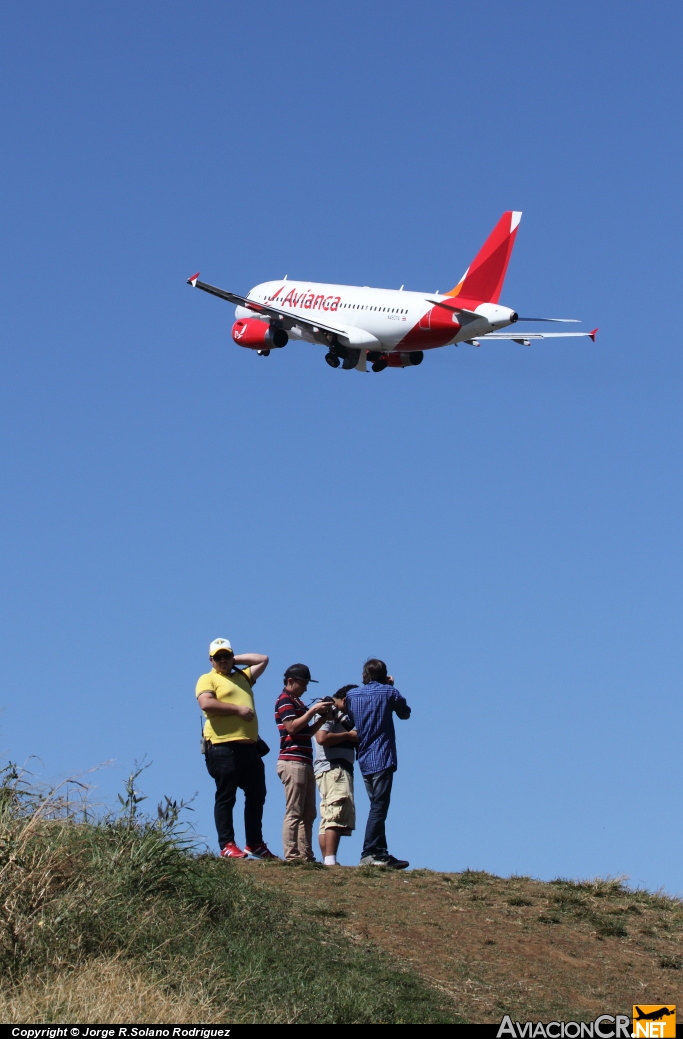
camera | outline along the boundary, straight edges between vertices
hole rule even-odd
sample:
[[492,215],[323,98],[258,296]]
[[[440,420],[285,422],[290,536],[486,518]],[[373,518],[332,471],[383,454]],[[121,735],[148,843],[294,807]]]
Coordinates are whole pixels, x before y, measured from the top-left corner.
[[329,708],[325,715],[326,719],[339,723],[346,731],[350,731],[354,729],[354,723],[346,712],[336,705],[332,697],[327,696],[321,698],[319,702]]

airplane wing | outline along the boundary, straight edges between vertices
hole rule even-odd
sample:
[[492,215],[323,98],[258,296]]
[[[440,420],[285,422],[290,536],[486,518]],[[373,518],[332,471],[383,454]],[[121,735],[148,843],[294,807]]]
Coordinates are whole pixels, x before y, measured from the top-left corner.
[[572,332],[524,333],[516,332],[500,333],[496,332],[483,334],[476,337],[479,340],[511,340],[525,345],[534,340],[538,340],[548,338],[573,337],[589,337],[594,343],[598,328],[588,332]]
[[286,329],[296,325],[314,333],[321,331],[332,333],[349,339],[349,330],[344,326],[331,326],[318,320],[310,320],[299,315],[294,315],[283,310],[213,286],[199,280],[198,274],[188,279],[187,283],[192,286],[214,295],[235,305],[242,306],[258,313],[267,315],[281,322]]

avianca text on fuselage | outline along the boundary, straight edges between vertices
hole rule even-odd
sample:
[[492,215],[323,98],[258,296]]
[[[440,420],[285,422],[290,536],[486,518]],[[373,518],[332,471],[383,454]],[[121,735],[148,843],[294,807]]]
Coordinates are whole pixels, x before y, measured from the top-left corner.
[[580,335],[594,337],[595,333],[572,333],[500,332],[518,321],[559,321],[563,319],[519,319],[515,311],[498,303],[521,215],[511,210],[503,215],[459,283],[446,294],[315,283],[281,280],[261,283],[243,297],[200,281],[198,274],[187,280],[191,285],[236,304],[236,320],[232,332],[235,343],[266,356],[292,339],[326,346],[325,360],[332,366],[365,371],[368,361],[376,372],[388,367],[407,367],[422,363],[424,351],[465,341],[479,347],[481,339],[510,339],[527,345],[534,339]]
[[[341,302],[341,296],[326,295],[322,293],[318,294],[311,290],[299,290],[293,285],[289,292],[278,301],[282,307],[299,308],[306,310],[321,309],[328,312],[336,312]],[[270,298],[271,302],[276,300],[285,287],[284,283]],[[251,292],[258,291],[259,287]]]

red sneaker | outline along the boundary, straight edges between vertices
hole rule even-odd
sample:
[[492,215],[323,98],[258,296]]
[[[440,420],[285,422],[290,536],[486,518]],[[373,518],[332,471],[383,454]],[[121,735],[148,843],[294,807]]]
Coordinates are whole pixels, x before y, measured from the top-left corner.
[[245,846],[245,852],[253,857],[264,860],[273,860],[278,858],[270,851],[265,843],[264,842],[252,849],[248,846]]
[[229,842],[221,849],[220,856],[222,857],[243,858],[247,858],[247,852],[243,851],[237,846],[235,842]]

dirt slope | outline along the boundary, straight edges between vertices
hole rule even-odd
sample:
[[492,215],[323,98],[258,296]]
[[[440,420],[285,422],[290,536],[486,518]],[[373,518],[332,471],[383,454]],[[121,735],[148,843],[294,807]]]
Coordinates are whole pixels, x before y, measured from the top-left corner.
[[632,1003],[678,1003],[678,1020],[683,1022],[683,902],[624,888],[617,882],[599,881],[581,884],[559,881],[545,883],[525,878],[502,879],[483,873],[444,874],[421,870],[403,873],[344,867],[331,868],[277,863],[244,862],[239,864],[258,884],[275,885],[292,899],[300,912],[327,920],[330,929],[343,929],[351,941],[382,949],[449,995],[457,1013],[470,1022],[498,1022],[505,1013],[519,1020],[589,1020],[601,1013],[631,1013]]

